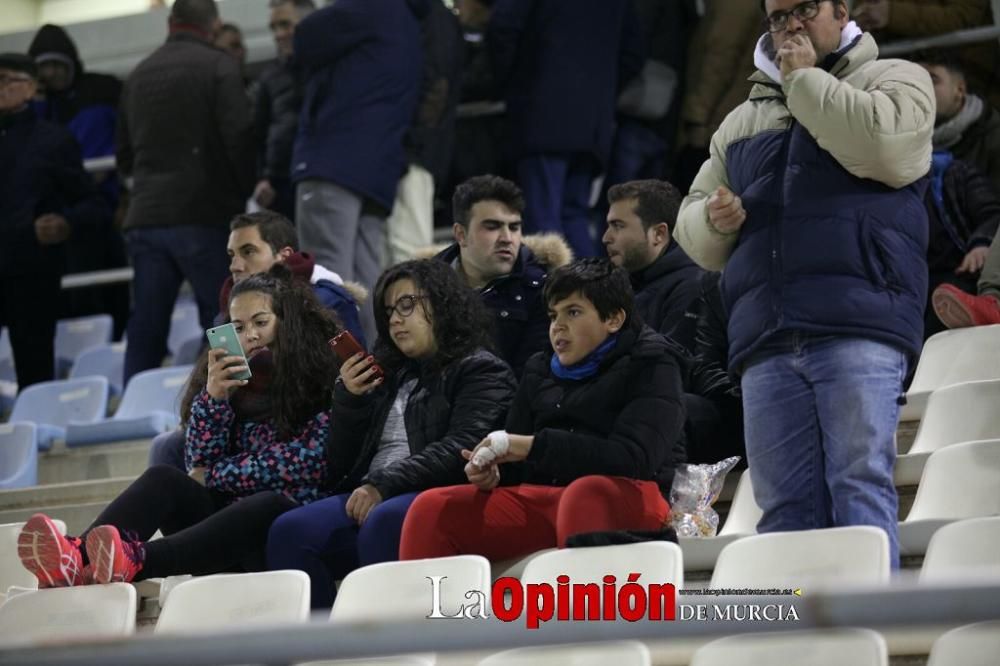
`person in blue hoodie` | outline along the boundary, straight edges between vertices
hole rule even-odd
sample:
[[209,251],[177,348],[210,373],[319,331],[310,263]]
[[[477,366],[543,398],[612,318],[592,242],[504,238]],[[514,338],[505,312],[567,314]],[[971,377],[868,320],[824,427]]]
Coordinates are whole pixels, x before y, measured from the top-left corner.
[[308,75],[292,162],[292,178],[296,185],[296,221],[301,248],[314,254],[317,261],[348,280],[355,280],[370,288],[380,273],[385,241],[386,219],[395,199],[397,186],[407,164],[403,141],[416,109],[423,71],[423,52],[420,22],[429,12],[429,0],[341,0],[309,15],[298,24],[294,38],[294,57]]
[[[77,140],[84,160],[107,157],[115,155],[115,133],[122,82],[114,76],[86,71],[75,44],[64,28],[47,23],[38,30],[28,50],[38,69],[39,92],[31,104],[39,117],[67,128]],[[94,174],[94,178],[100,192],[108,204],[108,212],[100,225],[88,233],[74,236],[67,242],[67,272],[72,273],[123,267],[128,264],[122,234],[114,225],[113,213],[119,207],[120,189],[116,172],[112,169]],[[92,288],[77,289],[64,293],[63,316],[80,316],[109,312],[114,318],[116,340],[123,331],[129,314],[129,285],[121,284]]]

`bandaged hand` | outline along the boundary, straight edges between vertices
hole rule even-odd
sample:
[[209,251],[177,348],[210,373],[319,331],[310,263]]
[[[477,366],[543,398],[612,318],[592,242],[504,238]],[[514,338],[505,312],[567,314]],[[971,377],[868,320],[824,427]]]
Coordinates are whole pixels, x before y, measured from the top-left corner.
[[509,434],[504,431],[495,431],[482,440],[468,456],[463,450],[463,456],[479,469],[483,469],[491,465],[524,460],[530,452],[533,444],[533,436]]

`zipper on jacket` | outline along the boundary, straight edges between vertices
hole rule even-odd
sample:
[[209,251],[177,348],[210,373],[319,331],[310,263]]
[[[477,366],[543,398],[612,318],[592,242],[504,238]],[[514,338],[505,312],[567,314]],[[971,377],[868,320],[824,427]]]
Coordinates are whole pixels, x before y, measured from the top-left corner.
[[769,271],[771,284],[770,289],[772,301],[771,307],[772,321],[771,331],[779,328],[782,322],[782,311],[780,303],[783,274],[778,249],[781,243],[785,205],[784,195],[786,179],[789,167],[790,144],[797,122],[793,116],[783,139],[779,163],[781,167],[780,178],[776,178],[778,191],[775,223],[770,226],[770,233],[771,255]]

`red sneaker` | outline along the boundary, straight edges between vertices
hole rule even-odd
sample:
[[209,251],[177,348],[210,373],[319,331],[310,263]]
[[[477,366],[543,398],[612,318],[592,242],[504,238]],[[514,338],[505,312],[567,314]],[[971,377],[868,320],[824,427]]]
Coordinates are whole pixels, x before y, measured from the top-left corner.
[[950,284],[942,284],[935,289],[932,295],[932,305],[938,317],[947,327],[952,329],[965,327],[1000,324],[1000,301],[991,296],[985,295],[980,296],[969,294]]
[[40,589],[55,587],[68,587],[82,584],[83,561],[81,550],[81,541],[78,537],[64,537],[53,521],[43,514],[39,513],[32,516],[20,530],[17,546],[19,557],[24,567],[38,578]]
[[103,525],[92,529],[88,535],[86,545],[93,571],[94,584],[102,584],[113,582],[131,582],[142,569],[145,557],[144,543],[124,538],[116,527],[109,525]]

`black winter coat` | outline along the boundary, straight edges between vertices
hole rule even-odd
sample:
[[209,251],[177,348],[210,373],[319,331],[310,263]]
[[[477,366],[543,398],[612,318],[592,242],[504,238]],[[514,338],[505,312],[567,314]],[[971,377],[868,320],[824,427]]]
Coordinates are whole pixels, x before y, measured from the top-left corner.
[[404,419],[411,455],[373,473],[367,471],[377,450],[385,423],[400,384],[421,370],[413,368],[397,373],[389,379],[386,386],[364,396],[354,396],[340,383],[335,391],[330,439],[326,450],[334,494],[348,492],[365,483],[375,485],[384,500],[403,493],[467,482],[461,450],[474,448],[489,432],[501,428],[516,387],[513,375],[505,363],[488,351],[479,350],[438,371],[421,373],[406,405]]
[[89,174],[84,171],[78,144],[69,130],[44,120],[37,119],[30,107],[0,118],[0,180],[0,275],[25,275],[63,273],[66,260],[66,244],[40,246],[35,235],[34,221],[45,214],[54,213],[66,217],[75,236],[91,236],[111,213],[98,193]]
[[178,32],[136,67],[124,85],[116,148],[119,170],[135,179],[124,228],[192,225],[227,226],[233,216],[242,212],[254,184],[255,171],[252,112],[237,61],[228,54],[190,33]]
[[550,371],[551,352],[538,354],[529,361],[507,420],[506,429],[511,434],[535,435],[532,447],[526,461],[501,465],[501,485],[529,483],[562,487],[585,475],[610,475],[642,480],[656,480],[665,492],[669,491],[676,465],[686,459],[681,434],[685,416],[682,400],[681,377],[674,351],[663,337],[648,327],[623,330],[615,347],[602,362],[597,375],[581,381],[559,380]]
[[997,232],[1000,221],[1000,196],[984,173],[973,164],[957,159],[949,165],[943,176],[943,203],[947,218],[942,218],[933,200],[933,195],[929,187],[925,197],[930,225],[930,240],[928,250],[928,264],[931,271],[949,272],[954,270],[969,251],[978,246],[989,246]]
[[635,307],[646,324],[661,333],[669,336],[687,349],[692,349],[694,342],[694,320],[685,320],[685,313],[700,294],[699,282],[704,271],[693,262],[679,245],[671,243],[663,254],[647,267],[629,275],[635,294]]
[[[549,323],[547,311],[542,295],[548,272],[568,262],[570,254],[564,243],[553,238],[527,237],[526,243],[521,245],[519,255],[510,274],[492,281],[480,290],[482,301],[494,315],[494,341],[499,354],[512,368],[516,376],[520,377],[525,364],[535,353],[550,350],[548,334]],[[435,257],[450,264],[455,262],[460,252],[457,244],[453,244]],[[539,257],[527,246],[532,242],[545,256]]]
[[288,62],[276,61],[267,66],[259,75],[259,87],[255,110],[255,124],[259,141],[258,148],[258,159],[259,177],[273,181],[286,182],[290,180],[292,154],[302,101],[304,78],[300,70]]
[[602,164],[609,158],[612,144],[618,91],[641,70],[644,60],[642,38],[632,0],[498,0],[494,4],[486,37],[497,85],[503,90],[510,133],[507,145],[513,159],[544,153],[592,154]]

